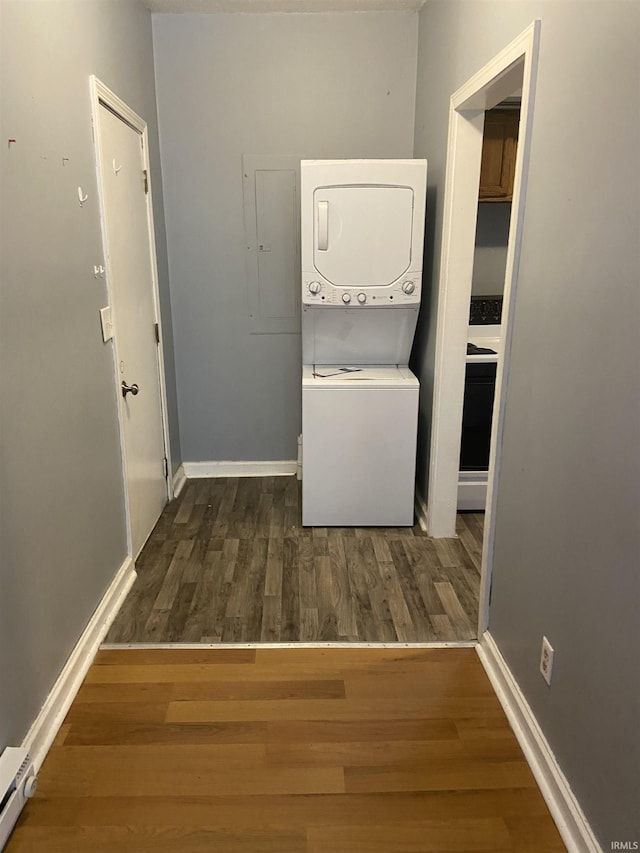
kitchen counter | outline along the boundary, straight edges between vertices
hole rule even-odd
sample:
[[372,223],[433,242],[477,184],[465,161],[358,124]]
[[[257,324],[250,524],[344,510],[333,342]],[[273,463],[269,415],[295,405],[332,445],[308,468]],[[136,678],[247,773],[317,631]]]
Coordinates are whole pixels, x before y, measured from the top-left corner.
[[468,363],[486,363],[497,362],[502,350],[501,325],[469,325],[468,332],[467,341],[479,347],[489,348],[495,351],[495,354],[489,354],[467,355],[466,359]]

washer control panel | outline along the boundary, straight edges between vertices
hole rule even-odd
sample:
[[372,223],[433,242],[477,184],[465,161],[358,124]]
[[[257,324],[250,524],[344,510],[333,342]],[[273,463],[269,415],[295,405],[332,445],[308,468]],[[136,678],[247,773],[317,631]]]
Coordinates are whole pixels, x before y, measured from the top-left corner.
[[304,304],[317,305],[335,305],[374,306],[399,304],[404,305],[410,304],[415,305],[420,304],[421,282],[420,275],[410,274],[388,286],[380,287],[367,287],[365,291],[362,287],[337,287],[324,281],[316,273],[316,277],[304,275],[302,299]]

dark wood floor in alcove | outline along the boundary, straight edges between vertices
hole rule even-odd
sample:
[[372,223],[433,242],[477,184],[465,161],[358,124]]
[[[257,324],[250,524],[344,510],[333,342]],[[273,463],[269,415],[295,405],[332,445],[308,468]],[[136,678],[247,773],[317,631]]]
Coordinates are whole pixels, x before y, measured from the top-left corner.
[[299,483],[292,477],[202,479],[189,481],[178,499],[168,504],[136,563],[138,577],[106,639],[106,643],[205,643],[337,641],[344,642],[420,642],[473,640],[476,636],[483,514],[458,514],[458,539],[429,539],[417,525],[412,528],[302,528]]

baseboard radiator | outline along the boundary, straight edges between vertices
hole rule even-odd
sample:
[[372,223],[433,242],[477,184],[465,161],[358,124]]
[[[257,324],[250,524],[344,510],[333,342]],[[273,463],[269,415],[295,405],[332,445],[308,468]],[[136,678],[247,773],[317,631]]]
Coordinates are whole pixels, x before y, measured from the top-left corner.
[[10,834],[27,799],[35,793],[37,780],[28,750],[21,747],[7,747],[0,757],[0,850],[3,848]]

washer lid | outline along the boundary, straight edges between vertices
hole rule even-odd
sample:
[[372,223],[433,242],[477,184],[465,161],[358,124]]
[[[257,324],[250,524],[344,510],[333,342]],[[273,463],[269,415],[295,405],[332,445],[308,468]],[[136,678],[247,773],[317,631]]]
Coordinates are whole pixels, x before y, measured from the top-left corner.
[[303,383],[304,387],[340,389],[359,388],[419,388],[419,382],[407,366],[393,365],[318,365],[303,367]]

